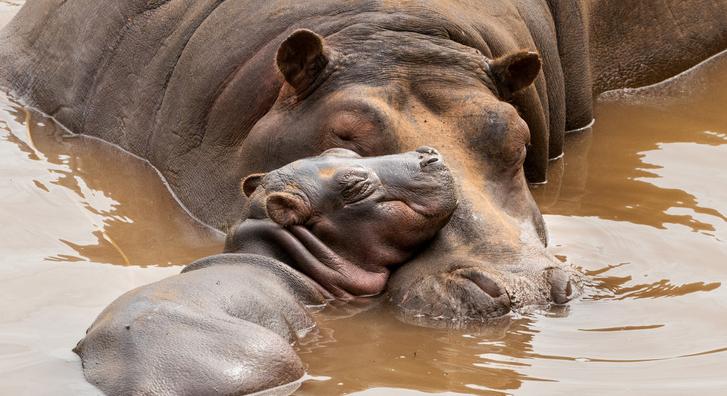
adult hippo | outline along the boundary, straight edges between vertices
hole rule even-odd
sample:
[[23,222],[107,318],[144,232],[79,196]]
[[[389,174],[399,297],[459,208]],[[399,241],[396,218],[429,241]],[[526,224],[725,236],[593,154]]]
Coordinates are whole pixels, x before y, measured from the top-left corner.
[[406,314],[477,318],[490,317],[527,304],[566,303],[577,291],[577,277],[546,251],[547,237],[543,219],[529,192],[527,182],[544,182],[549,159],[561,156],[564,131],[588,126],[592,119],[592,96],[606,89],[647,84],[668,77],[727,47],[726,1],[519,0],[443,1],[272,1],[257,2],[210,0],[38,0],[27,3],[0,35],[0,80],[20,97],[54,117],[72,131],[100,137],[147,159],[161,171],[180,200],[200,219],[219,228],[237,218],[246,201],[236,192],[239,177],[256,172],[264,172],[333,147],[345,147],[365,156],[396,153],[427,144],[435,145],[448,157],[454,174],[461,182],[461,202],[451,221],[428,248],[392,275],[387,288],[392,302]]
[[264,175],[254,175],[244,179],[243,190],[250,197],[246,206],[246,220],[237,225],[228,236],[224,254],[204,258],[189,265],[180,274],[125,293],[101,313],[74,350],[81,357],[86,378],[106,393],[111,395],[162,394],[166,395],[245,394],[276,387],[282,392],[290,392],[303,373],[303,365],[290,345],[316,326],[308,307],[324,305],[332,299],[349,299],[378,294],[384,289],[390,266],[404,263],[445,225],[458,203],[450,171],[435,150],[424,146],[415,152],[378,157],[363,158],[347,149],[331,149],[317,157],[300,160]]

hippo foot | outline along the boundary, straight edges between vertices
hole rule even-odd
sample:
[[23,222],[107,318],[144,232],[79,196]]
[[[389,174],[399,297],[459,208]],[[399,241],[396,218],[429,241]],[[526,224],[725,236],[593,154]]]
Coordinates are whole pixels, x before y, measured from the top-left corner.
[[460,321],[490,321],[503,316],[510,312],[533,306],[558,305],[567,303],[580,294],[584,283],[584,275],[568,265],[558,263],[537,269],[521,269],[517,271],[494,267],[478,263],[468,263],[464,265],[454,265],[449,270],[425,275],[406,285],[398,283],[395,278],[389,291],[390,300],[402,316],[421,317],[437,320]]

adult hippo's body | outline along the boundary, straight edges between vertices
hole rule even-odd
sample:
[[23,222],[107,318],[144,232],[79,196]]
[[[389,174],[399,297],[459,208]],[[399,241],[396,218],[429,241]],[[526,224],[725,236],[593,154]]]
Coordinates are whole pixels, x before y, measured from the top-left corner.
[[[450,222],[428,248],[394,273],[387,286],[392,302],[406,313],[475,318],[494,316],[523,305],[568,301],[578,286],[571,272],[546,252],[547,237],[542,217],[530,194],[527,181],[544,182],[549,159],[561,156],[563,131],[587,126],[592,120],[592,95],[608,89],[648,84],[668,77],[727,47],[725,1],[557,1],[535,0],[427,1],[325,1],[75,0],[29,1],[0,35],[0,82],[29,103],[51,115],[73,132],[97,136],[147,159],[160,170],[182,202],[200,219],[219,228],[238,218],[246,200],[238,195],[238,179],[253,172],[264,172],[333,147],[345,147],[367,156],[397,153],[428,143],[443,152],[460,184],[460,203]],[[481,285],[508,297],[495,307]]]

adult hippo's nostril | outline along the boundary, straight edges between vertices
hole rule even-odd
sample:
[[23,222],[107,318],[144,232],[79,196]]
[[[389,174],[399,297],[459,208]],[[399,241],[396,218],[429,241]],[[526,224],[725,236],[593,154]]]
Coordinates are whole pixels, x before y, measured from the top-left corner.
[[563,270],[555,268],[555,269],[550,270],[551,296],[552,301],[557,304],[565,304],[573,298],[573,288],[568,274]]
[[491,306],[489,309],[493,312],[497,312],[502,315],[510,311],[511,307],[511,303],[509,295],[504,287],[489,276],[480,271],[474,270],[464,270],[460,275],[470,281],[485,293],[491,298],[490,304]]
[[480,272],[471,272],[464,275],[473,282],[485,292],[493,298],[497,298],[504,294],[504,290],[494,281]]
[[448,273],[434,274],[422,277],[405,289],[398,290],[389,296],[396,302],[397,307],[409,317],[429,318],[434,320],[448,319],[448,323],[488,320],[501,317],[511,311],[512,304],[509,293],[501,282],[491,275],[475,267],[466,267],[455,269]]

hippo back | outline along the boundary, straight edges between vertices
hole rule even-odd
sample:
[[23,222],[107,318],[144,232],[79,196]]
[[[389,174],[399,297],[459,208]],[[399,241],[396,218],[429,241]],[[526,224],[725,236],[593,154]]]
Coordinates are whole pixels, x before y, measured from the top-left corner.
[[[73,132],[97,136],[148,160],[159,169],[186,206],[204,221],[220,227],[243,205],[236,188],[239,172],[237,152],[251,128],[272,107],[284,82],[273,62],[278,45],[296,28],[307,27],[326,37],[356,24],[368,24],[393,31],[402,30],[443,37],[477,49],[489,57],[500,56],[511,47],[533,48],[549,54],[545,62],[553,98],[550,110],[562,110],[562,81],[554,38],[538,36],[545,32],[554,36],[553,22],[537,23],[538,16],[549,14],[543,0],[512,2],[486,1],[479,5],[456,1],[387,3],[361,0],[343,3],[332,1],[300,2],[274,1],[256,3],[254,7],[240,1],[142,0],[78,1],[41,0],[28,3],[0,35],[0,84],[11,88],[15,95],[52,116]],[[526,121],[531,125],[534,144],[547,145],[549,130],[563,131],[562,116],[550,117],[545,78],[536,80],[537,95],[527,101]],[[542,173],[549,157],[560,155],[559,142],[550,156],[546,150],[532,150]],[[522,12],[526,20],[511,22]],[[284,163],[270,163],[268,171]],[[530,30],[526,24],[544,26]],[[552,117],[553,125],[545,125]]]

